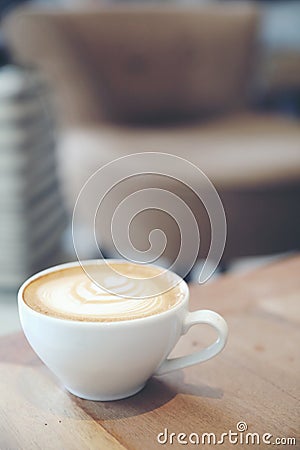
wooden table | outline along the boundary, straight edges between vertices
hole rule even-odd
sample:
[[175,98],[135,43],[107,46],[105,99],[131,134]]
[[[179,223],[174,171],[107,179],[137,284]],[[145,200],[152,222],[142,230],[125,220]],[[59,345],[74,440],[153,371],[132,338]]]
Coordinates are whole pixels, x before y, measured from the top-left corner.
[[[237,422],[245,422],[248,428],[247,432],[238,432],[239,438],[247,433],[272,434],[271,443],[278,437],[299,439],[296,445],[239,444],[234,445],[224,438],[226,443],[215,446],[226,449],[234,448],[300,448],[299,429],[299,393],[300,301],[300,257],[296,256],[245,275],[227,275],[207,285],[191,287],[191,309],[210,308],[222,313],[228,322],[230,333],[228,344],[224,351],[211,361],[163,377],[151,379],[143,391],[132,398],[108,403],[85,401],[68,394],[55,378],[33,353],[22,334],[11,335],[0,339],[0,450],[34,450],[135,449],[139,450],[161,448],[212,448],[214,445],[182,445],[176,440],[180,431],[193,441],[197,443],[195,433],[202,439],[202,433],[215,433],[218,438],[230,430],[237,432]],[[196,350],[212,338],[211,329],[193,327],[176,348],[176,354]],[[167,445],[159,444],[156,437],[167,428],[169,437]],[[170,444],[170,433],[177,433],[176,439]],[[164,434],[159,438],[164,441]]]

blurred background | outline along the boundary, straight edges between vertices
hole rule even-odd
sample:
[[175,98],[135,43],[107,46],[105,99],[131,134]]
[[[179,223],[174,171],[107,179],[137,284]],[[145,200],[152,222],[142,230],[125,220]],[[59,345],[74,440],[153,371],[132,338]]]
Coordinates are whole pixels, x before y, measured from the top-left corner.
[[[140,1],[133,2],[92,0],[38,1],[2,0],[0,30],[0,204],[1,210],[0,333],[10,332],[19,327],[15,301],[17,289],[27,276],[50,265],[75,259],[71,233],[71,218],[76,199],[84,183],[100,167],[118,157],[145,151],[165,152],[182,157],[195,164],[211,179],[222,200],[227,218],[228,234],[224,254],[217,272],[248,270],[299,249],[300,233],[300,1],[216,1],[212,0]],[[110,232],[111,217],[119,203],[138,189],[160,187],[176,194],[190,207],[201,229],[201,245],[197,262],[188,279],[195,280],[209,249],[211,235],[209,218],[201,202],[186,185],[154,175],[125,180],[105,198],[96,231],[98,242],[105,257],[118,256]],[[133,244],[142,251],[149,247],[148,235],[156,227],[165,231],[168,241],[163,257],[167,265],[174,260],[180,248],[180,233],[176,221],[162,211],[151,210],[136,216],[129,229]],[[96,257],[87,228],[89,203],[79,210],[79,223],[81,254],[88,258]],[[179,274],[186,273],[182,263],[175,268]],[[97,185],[90,196],[97,198]]]

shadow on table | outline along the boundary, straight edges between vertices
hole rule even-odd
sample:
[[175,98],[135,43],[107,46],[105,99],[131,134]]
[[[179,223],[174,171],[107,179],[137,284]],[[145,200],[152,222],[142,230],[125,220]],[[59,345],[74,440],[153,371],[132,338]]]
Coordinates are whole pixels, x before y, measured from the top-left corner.
[[104,420],[113,420],[136,416],[159,408],[171,401],[176,395],[181,394],[197,397],[219,399],[223,397],[223,393],[222,389],[199,384],[195,385],[184,382],[184,374],[181,370],[159,378],[154,377],[149,380],[144,389],[137,394],[129,398],[121,400],[109,402],[96,402],[84,400],[76,397],[70,394],[74,402],[91,417],[95,420],[103,421]]
[[78,407],[94,420],[103,421],[115,420],[135,416],[158,409],[173,400],[176,396],[181,394],[201,398],[221,399],[223,395],[223,390],[219,388],[197,383],[197,384],[186,383],[184,379],[184,372],[180,370],[164,376],[150,379],[143,390],[130,398],[109,402],[96,402],[81,399],[67,392],[51,372],[44,365],[34,353],[22,334],[18,334],[1,338],[0,353],[0,361],[4,363],[15,364],[21,367],[26,365],[30,371],[20,371],[16,380],[16,385],[21,395],[31,403],[38,407],[52,412],[61,417],[76,418],[82,419],[79,412],[72,409],[72,404]]

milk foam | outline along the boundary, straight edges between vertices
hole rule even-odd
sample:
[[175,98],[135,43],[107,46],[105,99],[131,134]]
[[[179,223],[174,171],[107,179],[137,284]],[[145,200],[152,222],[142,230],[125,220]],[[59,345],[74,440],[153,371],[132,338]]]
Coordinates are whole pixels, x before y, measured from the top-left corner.
[[[95,275],[92,280],[81,267],[75,267],[48,274],[30,284],[25,290],[24,299],[27,304],[37,310],[46,314],[77,320],[100,320],[104,321],[133,319],[160,313],[174,306],[184,294],[179,287],[168,290],[169,285],[166,277],[162,277],[158,269],[149,270],[145,272],[145,267],[138,272],[134,266],[124,274],[124,268],[133,264],[118,264],[123,269],[120,274],[117,270],[113,270],[104,264],[87,267],[89,273]],[[151,296],[152,292],[158,292],[158,295]],[[136,274],[132,279],[132,272]],[[139,276],[144,272],[144,277]],[[148,277],[144,278],[147,272]]]

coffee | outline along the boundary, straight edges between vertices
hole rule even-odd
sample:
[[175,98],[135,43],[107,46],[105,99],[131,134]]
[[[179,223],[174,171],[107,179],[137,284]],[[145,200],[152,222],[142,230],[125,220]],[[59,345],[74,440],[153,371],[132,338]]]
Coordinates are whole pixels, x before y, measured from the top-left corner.
[[77,266],[59,269],[36,278],[26,286],[23,296],[25,303],[31,308],[43,314],[64,319],[91,322],[98,321],[102,322],[131,320],[158,314],[171,309],[184,298],[184,290],[181,282],[174,286],[170,284],[169,273],[157,267],[123,262],[94,263],[83,267]]

